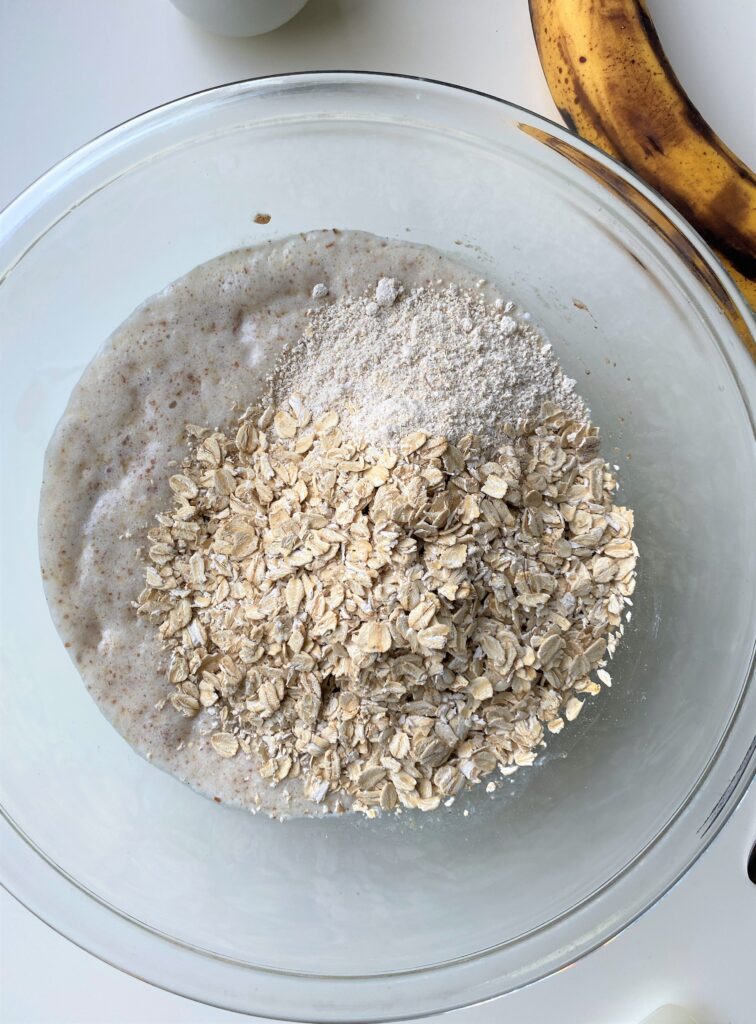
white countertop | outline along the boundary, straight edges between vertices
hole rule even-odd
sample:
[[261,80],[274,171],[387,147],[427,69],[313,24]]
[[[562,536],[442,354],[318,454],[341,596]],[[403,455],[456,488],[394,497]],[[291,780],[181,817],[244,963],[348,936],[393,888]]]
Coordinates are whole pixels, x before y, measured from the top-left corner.
[[[62,156],[118,122],[178,96],[233,80],[285,71],[341,68],[402,72],[450,81],[499,95],[558,120],[537,58],[525,0],[312,0],[291,23],[274,33],[246,41],[209,36],[190,24],[165,0],[0,0],[0,139],[0,207]],[[485,1006],[444,1016],[450,1024],[485,1024],[506,1019],[517,1024],[635,1024],[665,1002],[685,1005],[702,1024],[749,1024],[756,1017],[756,983],[749,949],[756,948],[756,890],[744,872],[749,847],[756,838],[756,790],[753,786],[728,826],[679,885],[630,929],[576,965],[539,984]],[[54,933],[3,892],[0,897],[0,1020],[5,1024],[170,1024],[254,1020],[203,1006],[151,987],[104,964]],[[752,57],[756,36],[755,0],[648,0],[659,33],[680,79],[705,117],[742,158],[756,165],[756,77]]]

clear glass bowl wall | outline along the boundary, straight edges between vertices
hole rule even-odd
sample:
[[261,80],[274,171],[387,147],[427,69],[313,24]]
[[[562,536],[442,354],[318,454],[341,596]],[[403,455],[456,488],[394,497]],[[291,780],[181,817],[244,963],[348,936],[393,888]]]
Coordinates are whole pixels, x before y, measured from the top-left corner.
[[[281,1018],[358,1021],[424,1013],[477,1001],[536,980],[605,941],[657,899],[694,860],[726,819],[751,775],[754,692],[746,686],[753,652],[756,478],[753,443],[754,367],[734,328],[748,318],[744,304],[701,242],[663,202],[604,157],[549,122],[497,100],[432,83],[371,75],[315,74],[242,83],[178,101],[112,131],[63,162],[19,198],[0,218],[0,318],[3,340],[2,460],[3,737],[4,877],[11,890],[54,927],[115,965],[166,988],[215,1004]],[[613,667],[614,687],[586,706],[578,722],[553,739],[534,769],[522,770],[494,799],[478,791],[443,813],[394,819],[273,822],[209,802],[135,756],[92,705],[50,622],[37,572],[36,517],[43,450],[78,375],[101,343],[139,302],[194,266],[222,251],[321,226],[361,229],[441,247],[497,282],[538,319],[591,406],[609,458],[622,467],[622,498],[636,509],[641,560],[637,596],[625,644]]]

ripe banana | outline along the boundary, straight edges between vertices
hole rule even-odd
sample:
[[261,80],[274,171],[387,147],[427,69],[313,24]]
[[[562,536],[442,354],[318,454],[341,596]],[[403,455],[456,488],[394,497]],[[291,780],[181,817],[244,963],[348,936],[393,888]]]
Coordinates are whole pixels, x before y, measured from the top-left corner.
[[552,95],[568,126],[635,171],[675,206],[716,252],[752,308],[756,309],[756,179],[750,169],[720,140],[691,103],[671,69],[643,0],[529,0],[531,18],[540,58]]

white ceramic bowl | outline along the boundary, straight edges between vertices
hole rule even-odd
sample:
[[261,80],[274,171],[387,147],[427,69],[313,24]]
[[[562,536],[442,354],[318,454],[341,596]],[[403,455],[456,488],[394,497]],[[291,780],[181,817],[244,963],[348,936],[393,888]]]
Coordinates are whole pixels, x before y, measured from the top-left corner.
[[210,32],[226,36],[239,37],[255,36],[267,33],[281,26],[295,16],[305,5],[308,0],[171,0],[175,7],[188,17]]
[[[541,118],[492,98],[434,83],[377,75],[323,73],[245,82],[189,97],[137,118],[88,145],[41,178],[0,217],[0,323],[4,338],[2,425],[2,734],[3,876],[11,891],[54,927],[107,961],[163,987],[209,1003],[285,1019],[356,1022],[420,1014],[486,999],[562,968],[613,936],[668,890],[719,831],[752,776],[755,691],[749,684],[756,614],[754,367],[736,332],[749,330],[747,307],[696,234],[649,189],[594,149]],[[225,250],[325,225],[366,230],[446,248],[499,283],[538,318],[594,410],[609,457],[622,466],[623,496],[636,509],[641,571],[631,627],[613,669],[614,684],[498,797],[477,791],[444,813],[395,819],[274,822],[212,804],[132,753],[92,705],[49,620],[37,568],[36,517],[43,450],[80,372],[104,339],[140,301],[195,265]]]

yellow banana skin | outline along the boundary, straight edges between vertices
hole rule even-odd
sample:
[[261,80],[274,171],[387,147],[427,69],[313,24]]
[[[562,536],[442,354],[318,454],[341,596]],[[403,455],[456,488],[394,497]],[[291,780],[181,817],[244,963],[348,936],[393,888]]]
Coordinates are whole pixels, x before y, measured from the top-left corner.
[[625,164],[668,199],[717,253],[752,308],[756,309],[756,179],[748,167],[721,141],[691,103],[667,61],[652,22],[642,0],[529,0],[531,18],[540,59],[554,99],[568,126]]

